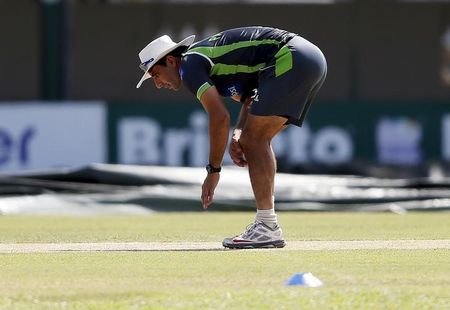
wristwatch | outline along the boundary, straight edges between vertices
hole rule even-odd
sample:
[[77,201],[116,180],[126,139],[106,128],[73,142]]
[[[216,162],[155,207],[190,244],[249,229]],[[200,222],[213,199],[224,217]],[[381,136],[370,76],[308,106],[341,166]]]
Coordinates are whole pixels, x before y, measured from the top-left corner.
[[206,169],[208,173],[208,174],[221,172],[221,167],[215,168],[217,167],[215,167],[210,164],[209,163],[206,167]]

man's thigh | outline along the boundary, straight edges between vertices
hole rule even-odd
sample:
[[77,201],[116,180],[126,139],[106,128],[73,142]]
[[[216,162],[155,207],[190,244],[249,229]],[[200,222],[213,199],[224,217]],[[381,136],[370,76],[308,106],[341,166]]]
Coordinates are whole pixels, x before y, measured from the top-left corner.
[[262,140],[270,140],[279,132],[285,128],[286,118],[279,116],[260,116],[249,114],[246,121],[245,125],[243,129],[242,135],[249,139]]

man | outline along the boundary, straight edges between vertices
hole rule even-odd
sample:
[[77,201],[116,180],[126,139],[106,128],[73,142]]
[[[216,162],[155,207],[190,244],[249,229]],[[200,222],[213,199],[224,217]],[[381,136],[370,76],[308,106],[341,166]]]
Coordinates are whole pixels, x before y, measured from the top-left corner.
[[269,27],[244,27],[224,31],[193,44],[195,36],[191,36],[176,44],[167,36],[161,36],[150,43],[138,54],[141,61],[140,67],[145,72],[138,84],[137,89],[147,79],[152,77],[157,88],[167,88],[178,91],[183,83],[199,100],[208,114],[209,122],[210,151],[206,177],[202,186],[202,204],[205,209],[212,203],[215,189],[219,181],[222,161],[227,146],[230,123],[230,117],[221,97],[229,97],[242,103],[242,107],[229,149],[230,156],[234,163],[241,167],[248,166],[251,183],[256,202],[257,212],[254,223],[238,236],[224,239],[223,246],[232,248],[284,247],[285,243],[274,208],[274,179],[276,171],[276,160],[271,145],[272,138],[290,124],[301,126],[310,105],[325,80],[327,70],[326,61],[320,49],[305,39],[291,32]]

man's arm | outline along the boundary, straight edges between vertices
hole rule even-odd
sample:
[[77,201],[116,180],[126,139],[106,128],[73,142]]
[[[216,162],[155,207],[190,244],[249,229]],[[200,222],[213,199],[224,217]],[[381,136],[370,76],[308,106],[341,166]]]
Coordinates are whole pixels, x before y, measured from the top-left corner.
[[208,89],[201,97],[201,102],[209,117],[209,132],[210,148],[209,163],[216,168],[221,166],[225,150],[227,146],[230,123],[230,116],[228,111],[226,108],[222,99],[218,93],[216,88],[213,86]]
[[239,141],[241,133],[246,122],[250,107],[251,99],[250,97],[244,104],[243,102],[240,112],[237,123],[234,130],[233,131],[233,142],[235,141]]
[[[224,104],[222,99],[214,86],[211,87],[202,94],[200,100],[209,117],[209,132],[210,148],[209,163],[214,167],[220,167],[222,163],[228,140],[228,136],[230,124],[230,118],[229,113]],[[203,208],[206,209],[212,203],[215,189],[219,181],[220,177],[220,173],[209,173],[206,177],[202,186],[202,196],[201,196]]]
[[237,166],[243,167],[247,165],[247,161],[245,159],[244,153],[239,141],[242,131],[245,125],[251,104],[252,100],[251,98],[248,98],[244,104],[242,105],[238,120],[234,130],[233,131],[233,135],[229,150],[230,157]]

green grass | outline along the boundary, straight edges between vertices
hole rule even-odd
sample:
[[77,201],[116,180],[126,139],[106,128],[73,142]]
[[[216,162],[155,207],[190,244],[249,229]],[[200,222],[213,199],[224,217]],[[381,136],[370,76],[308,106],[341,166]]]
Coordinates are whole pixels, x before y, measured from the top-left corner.
[[[77,253],[14,255],[0,255],[2,274],[0,288],[1,293],[0,305],[11,303],[22,305],[24,310],[34,306],[44,309],[60,306],[65,302],[67,307],[75,309],[90,306],[95,309],[125,309],[132,307],[193,309],[210,308],[245,308],[286,309],[311,308],[409,309],[443,309],[450,300],[450,273],[447,252],[443,250],[429,251],[403,251],[395,250],[373,251],[351,251],[305,252],[293,251],[281,252],[276,250],[260,252],[238,251],[215,252],[97,253]],[[284,282],[295,272],[310,271],[325,282],[326,287],[318,288],[285,287]]]
[[[370,250],[326,251],[200,251],[52,253],[48,254],[0,254],[0,309],[450,309],[450,250],[436,250]],[[15,242],[151,241],[214,241],[241,231],[253,217],[252,213],[209,213],[167,213],[141,217],[118,216],[98,217],[0,217],[0,239],[2,243]],[[450,239],[450,213],[410,213],[403,215],[383,213],[279,213],[288,240],[363,240],[386,239]],[[325,286],[320,288],[286,287],[283,283],[296,272],[311,272],[324,282]]]
[[[248,212],[225,213],[211,212],[202,213],[160,213],[148,216],[105,216],[83,217],[39,216],[14,216],[0,217],[0,243],[19,242],[86,242],[109,241],[220,241],[226,236],[237,234],[243,230],[254,218],[254,213]],[[323,213],[279,212],[279,220],[284,230],[286,240],[354,240],[423,239],[450,239],[450,212],[439,212],[433,213],[423,212],[409,213],[402,215],[390,213]]]

